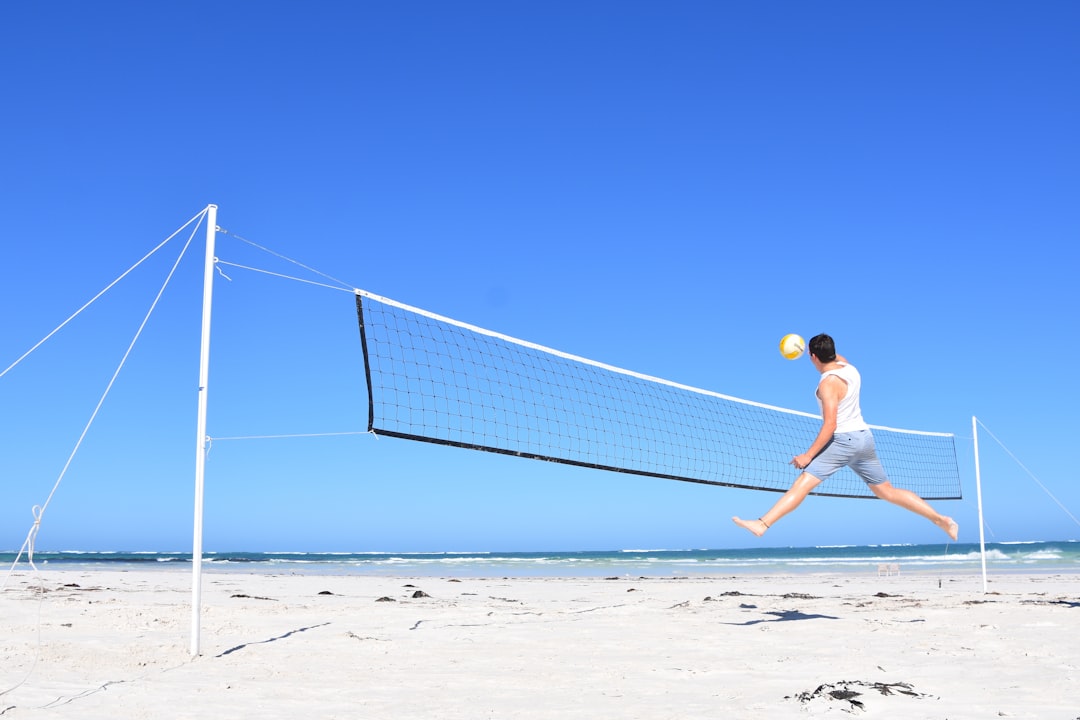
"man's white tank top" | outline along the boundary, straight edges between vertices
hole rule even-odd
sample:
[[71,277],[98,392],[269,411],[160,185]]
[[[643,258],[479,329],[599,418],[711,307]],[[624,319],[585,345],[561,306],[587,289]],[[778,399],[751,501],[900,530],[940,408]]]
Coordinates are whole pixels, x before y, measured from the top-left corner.
[[[830,376],[834,375],[845,381],[847,388],[845,395],[839,402],[837,412],[837,425],[835,433],[845,433],[869,429],[868,425],[862,418],[860,404],[861,376],[855,367],[849,364],[843,364],[838,368],[823,373],[818,385]],[[819,406],[822,400],[818,396]]]

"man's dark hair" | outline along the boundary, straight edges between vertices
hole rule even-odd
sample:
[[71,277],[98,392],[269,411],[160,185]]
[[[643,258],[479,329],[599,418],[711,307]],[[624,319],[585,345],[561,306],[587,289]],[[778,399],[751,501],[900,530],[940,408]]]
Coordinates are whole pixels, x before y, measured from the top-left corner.
[[829,363],[836,360],[836,354],[835,345],[832,337],[823,333],[815,336],[810,339],[808,347],[811,354],[818,358],[821,363]]

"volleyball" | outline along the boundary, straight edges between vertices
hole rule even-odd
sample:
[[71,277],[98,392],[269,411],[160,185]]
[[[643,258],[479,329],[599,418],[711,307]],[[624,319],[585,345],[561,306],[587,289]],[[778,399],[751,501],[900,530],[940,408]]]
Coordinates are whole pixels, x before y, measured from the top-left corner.
[[791,333],[784,336],[779,343],[780,351],[784,358],[791,360],[799,358],[803,353],[805,349],[805,341],[800,335]]

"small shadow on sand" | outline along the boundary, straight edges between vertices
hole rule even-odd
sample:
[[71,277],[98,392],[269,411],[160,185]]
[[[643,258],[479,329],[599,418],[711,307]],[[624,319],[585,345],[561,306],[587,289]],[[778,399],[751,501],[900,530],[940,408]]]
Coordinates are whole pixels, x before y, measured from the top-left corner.
[[838,617],[819,614],[808,614],[797,611],[768,611],[764,613],[775,617],[771,619],[761,619],[738,623],[721,623],[724,624],[743,626],[749,626],[767,622],[776,622],[817,619],[840,619]]
[[242,644],[224,651],[215,657],[223,657],[253,645],[264,644],[273,642],[287,638],[295,634],[301,633],[312,629],[325,626],[331,624],[328,622],[301,628],[289,631],[279,636],[270,638],[265,640]]

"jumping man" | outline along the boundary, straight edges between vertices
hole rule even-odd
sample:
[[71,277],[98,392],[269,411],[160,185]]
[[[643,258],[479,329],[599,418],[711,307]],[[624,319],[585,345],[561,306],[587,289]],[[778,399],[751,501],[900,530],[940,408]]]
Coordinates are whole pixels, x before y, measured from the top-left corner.
[[861,377],[856,368],[836,353],[833,339],[829,335],[821,334],[811,338],[808,347],[811,360],[821,376],[816,393],[822,412],[822,426],[812,445],[805,453],[793,457],[791,464],[803,471],[789,488],[766,514],[755,520],[744,520],[736,516],[732,521],[760,537],[777,521],[797,508],[810,492],[842,467],[849,467],[866,482],[876,496],[925,517],[944,531],[955,541],[958,535],[958,525],[952,518],[939,514],[924,500],[913,492],[895,487],[891,484],[877,455],[872,433],[861,415],[860,402]]

